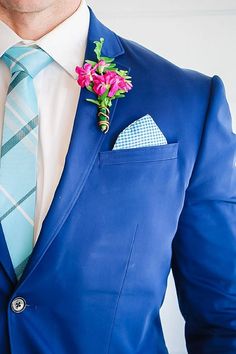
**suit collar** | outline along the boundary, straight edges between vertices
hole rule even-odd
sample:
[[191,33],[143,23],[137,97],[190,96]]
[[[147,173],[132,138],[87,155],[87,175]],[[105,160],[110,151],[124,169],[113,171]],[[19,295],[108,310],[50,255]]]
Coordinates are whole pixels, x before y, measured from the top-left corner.
[[75,80],[77,76],[75,71],[75,67],[83,64],[86,45],[89,26],[90,17],[90,13],[87,5],[85,1],[86,0],[82,0],[80,5],[76,11],[69,17],[57,26],[51,31],[36,41],[34,42],[45,51],[66,71],[67,71]]
[[88,43],[86,53],[86,58],[92,58],[96,60],[95,52],[93,51],[94,47],[93,41],[98,40],[102,37],[106,40],[105,41],[103,47],[103,52],[104,56],[112,57],[116,58],[124,53],[124,49],[120,40],[118,36],[98,20],[90,7],[89,6],[90,16],[90,22],[88,39]]
[[[17,286],[20,287],[30,275],[37,266],[55,238],[58,234],[70,213],[71,210],[79,197],[94,163],[101,145],[104,139],[109,133],[105,134],[101,132],[97,125],[97,106],[86,101],[86,98],[94,98],[94,95],[85,89],[82,89],[75,117],[69,148],[66,156],[65,163],[62,175],[54,195],[54,197],[47,214],[43,222],[38,239],[22,276]],[[94,45],[94,41],[99,40],[102,36],[105,40],[103,54],[115,58],[124,54],[124,49],[118,37],[98,20],[90,8],[90,21],[85,58],[95,60]],[[110,112],[110,123],[112,121],[118,100],[114,100]],[[11,271],[8,273],[14,283],[15,281]],[[129,69],[123,66],[122,69]],[[122,66],[118,62],[117,66]]]

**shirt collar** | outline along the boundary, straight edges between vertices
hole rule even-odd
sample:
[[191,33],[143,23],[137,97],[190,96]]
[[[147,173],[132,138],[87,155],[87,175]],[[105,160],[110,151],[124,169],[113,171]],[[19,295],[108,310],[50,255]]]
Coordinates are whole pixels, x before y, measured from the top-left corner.
[[36,44],[44,50],[75,79],[77,78],[77,74],[75,72],[75,67],[83,65],[87,40],[90,17],[90,13],[87,5],[86,0],[82,0],[78,9],[68,18],[48,33],[36,41],[25,40],[20,37],[8,26],[4,22],[0,21],[0,31],[1,35],[0,48],[0,56],[2,56],[7,49],[16,44]]

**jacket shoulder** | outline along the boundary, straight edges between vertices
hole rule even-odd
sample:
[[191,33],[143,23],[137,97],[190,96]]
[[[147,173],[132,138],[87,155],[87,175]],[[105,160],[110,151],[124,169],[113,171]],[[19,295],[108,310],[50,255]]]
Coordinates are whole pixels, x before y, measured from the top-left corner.
[[160,84],[168,83],[170,89],[177,90],[180,94],[184,94],[187,90],[188,93],[197,94],[208,96],[211,86],[212,77],[193,69],[180,67],[172,62],[140,44],[134,41],[118,36],[125,50],[126,56],[126,60],[133,72],[139,72],[140,76],[144,73],[145,80],[157,80]]

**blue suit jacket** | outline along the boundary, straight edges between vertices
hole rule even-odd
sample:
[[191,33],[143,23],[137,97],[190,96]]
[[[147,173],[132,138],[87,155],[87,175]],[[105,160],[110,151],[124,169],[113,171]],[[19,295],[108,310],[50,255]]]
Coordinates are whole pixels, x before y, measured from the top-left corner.
[[[94,59],[94,40],[105,37],[104,54],[116,58],[117,66],[130,70],[134,86],[124,99],[114,102],[111,112],[111,125],[108,134],[101,133],[96,123],[97,107],[84,99],[90,95],[86,89],[82,90],[75,119],[72,136],[62,176],[32,255],[18,284],[13,269],[1,229],[0,240],[0,354],[167,354],[160,323],[159,312],[165,294],[167,278],[172,264],[181,310],[186,322],[186,337],[189,354],[236,354],[236,182],[235,161],[236,139],[232,131],[230,115],[221,78],[215,76],[211,78],[196,72],[182,69],[135,43],[119,37],[99,22],[92,12],[86,54],[86,58]],[[134,154],[129,151],[112,151],[113,145],[119,133],[129,124],[146,113],[150,113],[168,140],[164,155],[160,146],[142,149]],[[17,314],[11,310],[11,301],[18,296],[23,297],[28,305],[23,312]]]

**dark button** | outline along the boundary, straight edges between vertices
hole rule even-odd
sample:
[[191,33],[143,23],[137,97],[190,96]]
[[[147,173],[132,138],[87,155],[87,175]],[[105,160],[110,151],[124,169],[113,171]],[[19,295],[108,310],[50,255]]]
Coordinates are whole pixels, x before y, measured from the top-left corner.
[[16,297],[16,298],[12,300],[11,304],[11,308],[15,313],[19,313],[23,311],[26,307],[26,302],[24,298],[20,297]]

